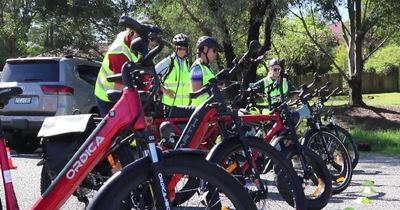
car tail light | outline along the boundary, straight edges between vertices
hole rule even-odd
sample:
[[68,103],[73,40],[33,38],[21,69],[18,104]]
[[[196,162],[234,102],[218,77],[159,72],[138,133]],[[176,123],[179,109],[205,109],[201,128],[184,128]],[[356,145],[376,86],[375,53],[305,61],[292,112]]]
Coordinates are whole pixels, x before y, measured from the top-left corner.
[[44,94],[51,95],[73,95],[74,91],[75,90],[71,87],[62,85],[41,85],[41,88]]

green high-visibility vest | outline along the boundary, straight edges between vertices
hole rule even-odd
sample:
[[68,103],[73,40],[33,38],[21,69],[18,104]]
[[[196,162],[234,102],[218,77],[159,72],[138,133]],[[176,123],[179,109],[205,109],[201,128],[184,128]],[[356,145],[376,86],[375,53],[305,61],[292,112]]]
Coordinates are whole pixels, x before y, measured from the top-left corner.
[[[203,85],[207,83],[210,79],[215,77],[215,76],[212,70],[207,66],[200,63],[199,60],[196,60],[193,64],[192,66],[198,65],[201,69],[202,73],[202,83]],[[206,92],[205,94],[200,95],[198,98],[194,99],[192,99],[191,104],[193,106],[197,106],[204,102],[209,96]],[[192,86],[191,89],[192,91]]]
[[109,55],[114,54],[121,54],[125,55],[128,59],[130,61],[134,61],[135,63],[138,59],[138,58],[130,49],[125,43],[124,39],[127,32],[125,31],[118,34],[117,37],[112,44],[105,55],[100,69],[98,74],[96,83],[95,88],[95,95],[100,99],[104,101],[110,102],[106,94],[107,90],[110,90],[114,88],[114,84],[113,82],[109,82],[107,81],[107,77],[112,75],[114,74],[110,67]]
[[170,61],[173,65],[172,69],[164,76],[163,80],[163,84],[165,88],[175,91],[175,98],[172,98],[165,94],[164,94],[162,98],[162,102],[167,105],[173,106],[180,105],[189,105],[189,93],[191,92],[190,79],[190,74],[186,58],[183,62],[183,66],[179,66],[179,61],[175,57],[170,57]]
[[[279,88],[275,88],[277,89],[272,90],[270,94],[272,102],[273,103],[278,102],[280,99],[280,97],[277,97],[280,95],[280,91]],[[268,76],[264,78],[263,77],[264,88],[264,92],[266,96],[268,93],[268,89],[265,87],[267,87],[275,81]],[[282,89],[283,89],[283,93],[286,94],[288,91],[288,84],[286,78],[283,78]]]

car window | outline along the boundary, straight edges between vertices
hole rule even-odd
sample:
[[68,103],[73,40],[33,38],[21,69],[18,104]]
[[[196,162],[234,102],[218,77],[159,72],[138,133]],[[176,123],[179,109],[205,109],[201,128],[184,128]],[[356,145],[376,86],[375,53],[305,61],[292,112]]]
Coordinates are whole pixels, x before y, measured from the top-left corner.
[[28,61],[13,61],[7,62],[3,69],[1,80],[3,82],[13,82],[11,81],[20,82],[43,82],[41,81],[48,82],[59,82],[59,62],[51,60],[52,61],[43,61],[45,60],[35,61],[30,60]]
[[89,83],[90,84],[95,85],[98,74],[100,67],[98,66],[80,65],[76,67],[80,78],[85,81]]

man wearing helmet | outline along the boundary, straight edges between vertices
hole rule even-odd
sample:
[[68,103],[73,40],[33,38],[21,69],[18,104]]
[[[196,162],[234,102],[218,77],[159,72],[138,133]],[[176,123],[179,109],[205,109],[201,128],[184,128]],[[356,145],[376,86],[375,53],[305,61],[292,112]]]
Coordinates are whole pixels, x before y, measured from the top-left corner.
[[[253,84],[250,84],[250,87],[255,88],[257,87],[262,89],[265,94],[269,93],[268,92],[268,88],[266,88],[272,84],[277,84],[273,86],[275,87],[280,87],[278,86],[280,79],[281,66],[280,64],[281,60],[274,58],[269,61],[267,69],[268,69],[268,73],[266,77]],[[280,92],[279,88],[276,88],[270,92],[271,100],[272,98],[272,103],[275,103],[279,101]],[[288,94],[288,83],[286,79],[287,78],[283,78],[282,89],[284,94]]]
[[161,76],[161,80],[162,84],[161,89],[163,93],[162,102],[167,105],[171,106],[182,105],[189,105],[190,82],[189,84],[190,76],[188,67],[187,52],[189,44],[188,41],[188,37],[184,34],[181,33],[174,36],[172,42],[174,46],[174,53],[169,56],[158,63],[155,67],[157,74]]
[[[208,80],[214,77],[214,73],[209,66],[211,62],[215,60],[219,50],[220,50],[220,45],[214,37],[207,36],[203,36],[198,40],[196,45],[198,50],[197,53],[197,57],[198,57],[191,67],[190,74],[191,89],[193,93],[194,92],[202,88],[202,86],[208,82]],[[196,106],[202,103],[206,99],[208,98],[208,94],[204,94],[193,100],[192,98],[191,105]]]

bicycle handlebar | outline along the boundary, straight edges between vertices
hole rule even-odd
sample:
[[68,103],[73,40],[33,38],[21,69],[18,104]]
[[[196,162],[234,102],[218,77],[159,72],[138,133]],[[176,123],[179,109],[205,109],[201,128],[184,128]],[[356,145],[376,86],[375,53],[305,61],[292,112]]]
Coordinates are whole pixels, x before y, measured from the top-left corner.
[[203,94],[207,93],[209,89],[208,85],[205,85],[205,86],[195,92],[189,93],[189,97],[190,99],[194,99],[198,97]]
[[[139,59],[138,63],[140,63],[140,67],[133,62],[128,62],[123,65],[122,70],[127,66],[136,67],[136,68],[145,71],[140,71],[140,73],[153,71],[154,65],[153,60],[156,55],[159,54],[165,45],[170,46],[169,42],[163,39],[158,32],[162,32],[162,30],[156,26],[146,25],[141,24],[131,18],[124,16],[122,16],[120,20],[120,25],[122,25],[141,31],[142,34],[146,34],[146,38],[144,40],[141,35],[133,40],[131,43],[130,49],[133,51],[138,51],[142,53],[142,57]],[[112,82],[122,81],[122,73],[117,74],[113,75],[107,77],[107,81]],[[148,51],[148,40],[152,40],[158,44],[156,47]]]
[[323,100],[321,97],[321,101],[324,102],[328,101],[330,97],[334,96],[338,94],[340,94],[341,91],[339,91],[339,87],[336,88],[328,95],[323,98]]
[[130,17],[126,16],[121,16],[118,24],[123,27],[130,28],[137,32],[142,39],[147,39],[150,33],[162,33],[163,31],[162,29],[154,25],[142,24],[135,20]]
[[255,40],[252,40],[249,45],[248,51],[246,52],[238,62],[235,62],[235,66],[230,69],[224,69],[218,72],[215,76],[215,78],[210,79],[208,83],[206,84],[200,89],[195,92],[189,94],[189,97],[192,99],[196,98],[201,95],[208,92],[212,86],[209,84],[213,83],[212,84],[220,82],[224,83],[228,80],[229,80],[230,76],[236,72],[238,68],[242,68],[250,64],[255,61],[257,59],[251,60],[255,55],[257,51],[261,48],[261,46],[259,42]]
[[237,66],[243,66],[244,65],[249,63],[250,58],[254,57],[255,53],[261,48],[261,46],[259,42],[255,40],[252,40],[249,45],[248,51],[244,54],[240,60],[239,60],[238,64],[239,65],[235,65],[229,72],[229,75],[233,75],[231,74],[235,73]]
[[300,100],[301,99],[305,96],[303,95],[306,94],[307,90],[308,90],[312,87],[318,82],[321,80],[321,75],[317,74],[315,71],[314,76],[313,82],[308,85],[304,84],[301,87],[301,91],[299,95]]

